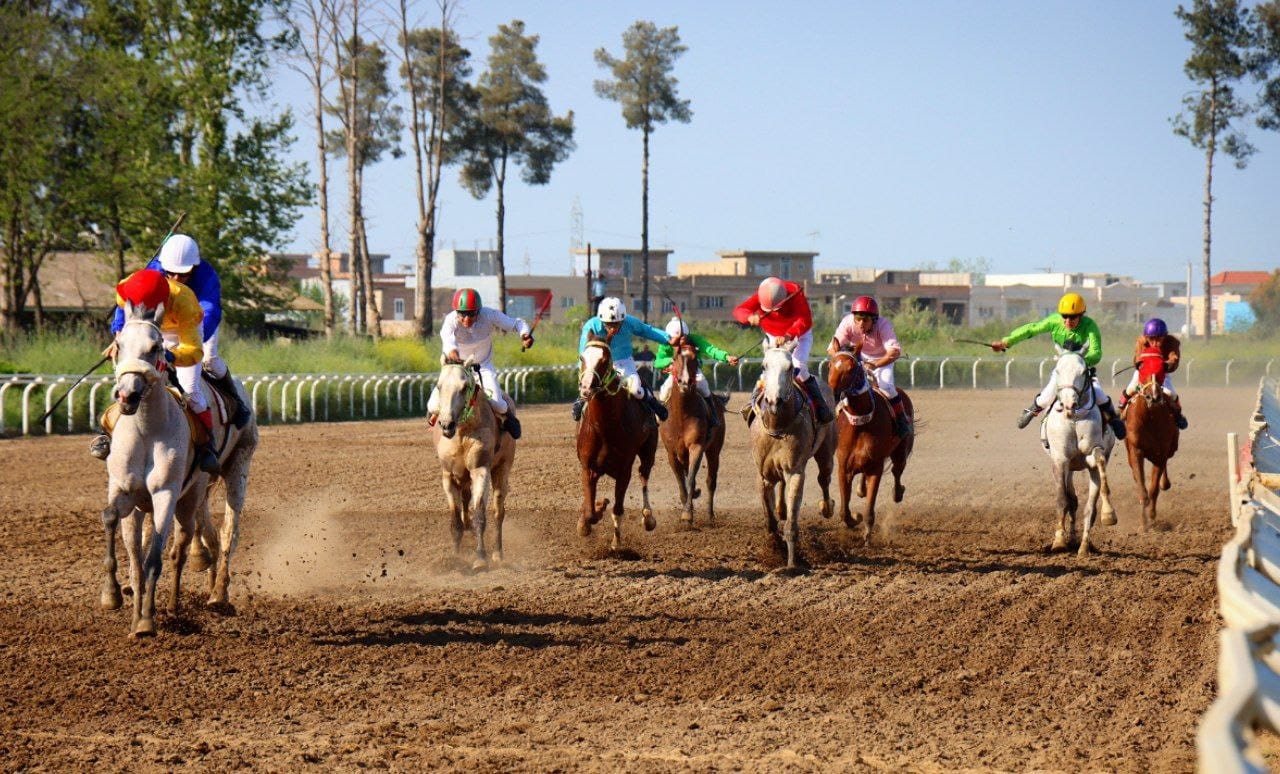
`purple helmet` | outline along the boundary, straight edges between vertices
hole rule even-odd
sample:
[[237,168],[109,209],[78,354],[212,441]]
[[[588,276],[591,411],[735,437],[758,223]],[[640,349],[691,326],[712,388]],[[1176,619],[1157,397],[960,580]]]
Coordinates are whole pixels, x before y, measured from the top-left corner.
[[1145,323],[1143,331],[1144,335],[1153,337],[1156,336],[1164,336],[1168,334],[1166,322],[1159,318],[1152,318]]

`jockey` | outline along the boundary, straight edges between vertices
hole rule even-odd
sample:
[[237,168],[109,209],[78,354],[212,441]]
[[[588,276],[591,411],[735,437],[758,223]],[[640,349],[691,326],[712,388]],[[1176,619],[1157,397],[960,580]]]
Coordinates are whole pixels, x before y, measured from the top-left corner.
[[[830,422],[834,417],[821,392],[815,377],[808,372],[807,363],[813,340],[811,311],[801,285],[770,276],[759,284],[757,293],[745,300],[734,309],[734,317],[740,324],[761,327],[766,335],[764,343],[766,347],[779,346],[793,339],[798,343],[792,354],[797,379],[803,386],[814,406],[820,423]],[[756,403],[754,393],[747,410]]]
[[[1122,393],[1118,406],[1123,411],[1132,396],[1138,392],[1140,384],[1146,377],[1146,373],[1163,371],[1162,389],[1172,400],[1177,426],[1183,430],[1187,429],[1187,421],[1183,415],[1180,400],[1173,387],[1170,376],[1178,367],[1180,359],[1180,342],[1176,337],[1169,335],[1166,322],[1159,318],[1152,318],[1145,323],[1142,334],[1138,336],[1135,344],[1134,373],[1129,383]],[[1144,365],[1149,358],[1159,359],[1161,368],[1153,369]]]
[[[990,345],[994,351],[1004,352],[1012,345],[1046,332],[1050,332],[1058,354],[1070,351],[1080,353],[1091,373],[1102,356],[1102,337],[1096,322],[1085,314],[1086,308],[1084,298],[1076,292],[1064,294],[1058,303],[1058,311],[1041,320],[1018,327],[1002,340],[994,341]],[[1096,377],[1092,374],[1092,388],[1095,402],[1118,440],[1125,439],[1125,426]],[[1051,375],[1048,383],[1023,412],[1017,423],[1019,428],[1025,428],[1033,418],[1055,401],[1057,389],[1056,378]]]
[[[445,316],[440,332],[443,353],[449,360],[461,363],[470,358],[479,365],[481,384],[494,410],[501,420],[501,427],[514,439],[521,438],[521,427],[507,398],[497,381],[497,373],[492,361],[493,350],[492,337],[494,332],[518,332],[525,347],[533,346],[530,326],[522,319],[509,316],[497,309],[483,306],[478,292],[470,288],[461,288],[455,292],[452,303],[453,310]],[[428,402],[429,424],[434,425],[439,414],[438,385],[433,391]]]
[[[196,461],[201,470],[210,473],[217,473],[220,465],[212,443],[212,415],[199,390],[199,366],[203,354],[202,341],[203,312],[194,294],[188,287],[156,270],[144,269],[132,274],[116,286],[119,323],[112,326],[114,334],[123,328],[123,308],[126,302],[153,310],[162,305],[165,313],[159,325],[166,349],[166,359],[176,370],[179,383],[187,394],[187,406],[210,434],[210,440],[196,447]],[[92,456],[105,460],[110,453],[110,437],[103,433],[92,442],[90,450]],[[117,345],[113,342],[104,353],[114,358]]]
[[[666,326],[664,331],[674,340],[683,338],[696,347],[699,356],[736,366],[739,358],[717,347],[702,335],[690,333],[688,327],[681,318],[673,316]],[[696,376],[696,390],[708,402],[709,414],[708,428],[714,428],[718,423],[709,385],[700,368]],[[664,343],[659,346],[654,366],[657,370],[664,371],[670,367],[674,358],[675,349],[672,344]],[[659,389],[659,399],[665,404],[668,400],[672,389],[673,379],[668,377]]]
[[865,363],[879,387],[889,400],[899,437],[904,437],[910,433],[910,425],[906,417],[901,396],[896,389],[894,377],[894,363],[904,354],[891,322],[886,318],[879,316],[877,301],[869,296],[859,296],[851,306],[851,313],[841,320],[827,349],[828,355],[834,355],[842,348],[860,348]]
[[[641,401],[661,420],[666,421],[668,414],[667,410],[643,384],[638,374],[632,351],[632,338],[638,336],[658,343],[674,345],[678,338],[627,314],[623,302],[615,297],[606,297],[599,303],[597,316],[588,319],[582,326],[579,345],[580,354],[586,348],[589,334],[608,342],[613,366],[631,396]],[[580,398],[573,402],[572,412],[575,422],[580,420],[585,402]]]

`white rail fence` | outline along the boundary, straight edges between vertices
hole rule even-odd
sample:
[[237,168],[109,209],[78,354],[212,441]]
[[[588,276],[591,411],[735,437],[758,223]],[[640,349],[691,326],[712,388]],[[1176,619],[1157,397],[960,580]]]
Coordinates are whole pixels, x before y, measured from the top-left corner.
[[1280,579],[1280,437],[1280,382],[1265,376],[1261,381],[1255,414],[1252,418],[1248,444],[1241,455],[1237,434],[1228,434],[1228,477],[1231,519],[1236,533],[1224,547],[1217,569],[1219,605],[1226,626],[1219,634],[1218,697],[1203,717],[1197,734],[1198,768],[1201,772],[1264,772],[1269,770],[1255,742],[1255,727],[1280,731]]
[[[435,373],[358,374],[277,374],[251,375],[241,378],[262,423],[388,418],[422,415],[432,386],[439,376]],[[94,376],[75,386],[76,375],[0,374],[0,436],[82,432],[92,429],[110,399],[113,376]],[[1042,385],[1053,366],[1053,358],[934,356],[902,359],[896,365],[899,385],[917,389],[974,389]],[[576,391],[576,364],[499,369],[499,376],[504,388],[521,404],[570,400]],[[1185,360],[1178,373],[1181,385],[1231,385],[1233,380],[1270,374],[1276,359],[1248,359],[1205,361]],[[703,364],[714,390],[748,390],[759,376],[761,360],[746,357],[735,367],[716,362]],[[1116,373],[1130,362],[1119,358],[1100,364],[1099,371],[1114,387],[1128,379],[1128,373]],[[40,425],[38,418],[68,391],[66,401]],[[811,359],[811,369],[824,378],[828,359]]]

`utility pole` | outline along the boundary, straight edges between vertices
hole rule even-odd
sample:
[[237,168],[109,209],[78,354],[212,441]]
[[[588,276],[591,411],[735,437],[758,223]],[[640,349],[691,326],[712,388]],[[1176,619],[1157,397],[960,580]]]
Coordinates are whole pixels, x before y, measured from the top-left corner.
[[1192,319],[1191,298],[1192,288],[1193,266],[1192,261],[1187,261],[1187,278],[1185,303],[1186,313],[1186,336],[1190,338],[1192,331]]
[[589,319],[592,315],[592,277],[591,256],[592,250],[591,243],[588,241],[586,249],[585,287],[586,291],[585,299],[586,313]]

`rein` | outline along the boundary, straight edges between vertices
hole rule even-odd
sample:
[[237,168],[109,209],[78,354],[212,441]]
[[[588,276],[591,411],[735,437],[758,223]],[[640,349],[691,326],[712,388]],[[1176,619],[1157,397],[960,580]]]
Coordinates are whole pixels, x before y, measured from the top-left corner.
[[[611,359],[605,376],[601,376],[598,372],[592,371],[593,375],[599,380],[600,386],[593,390],[588,400],[592,399],[602,391],[611,398],[624,388],[613,365]],[[596,340],[587,342],[588,347],[594,346],[609,351],[608,345],[605,341]],[[579,383],[582,377],[586,372],[586,368],[579,370]]]
[[479,382],[473,375],[468,367],[459,363],[446,363],[444,367],[453,367],[463,370],[466,386],[465,394],[466,402],[464,409],[456,420],[457,425],[465,424],[474,416],[479,392]]
[[[873,395],[870,402],[872,407],[866,414],[854,414],[850,404],[850,400],[871,392],[871,386],[869,378],[864,374],[862,387],[854,392],[851,385],[843,390],[841,394],[838,409],[843,413],[853,426],[858,427],[869,424],[874,418],[876,411],[876,402]],[[843,356],[854,360],[854,368],[863,368],[861,359],[851,353],[842,351],[835,354],[833,359]]]

